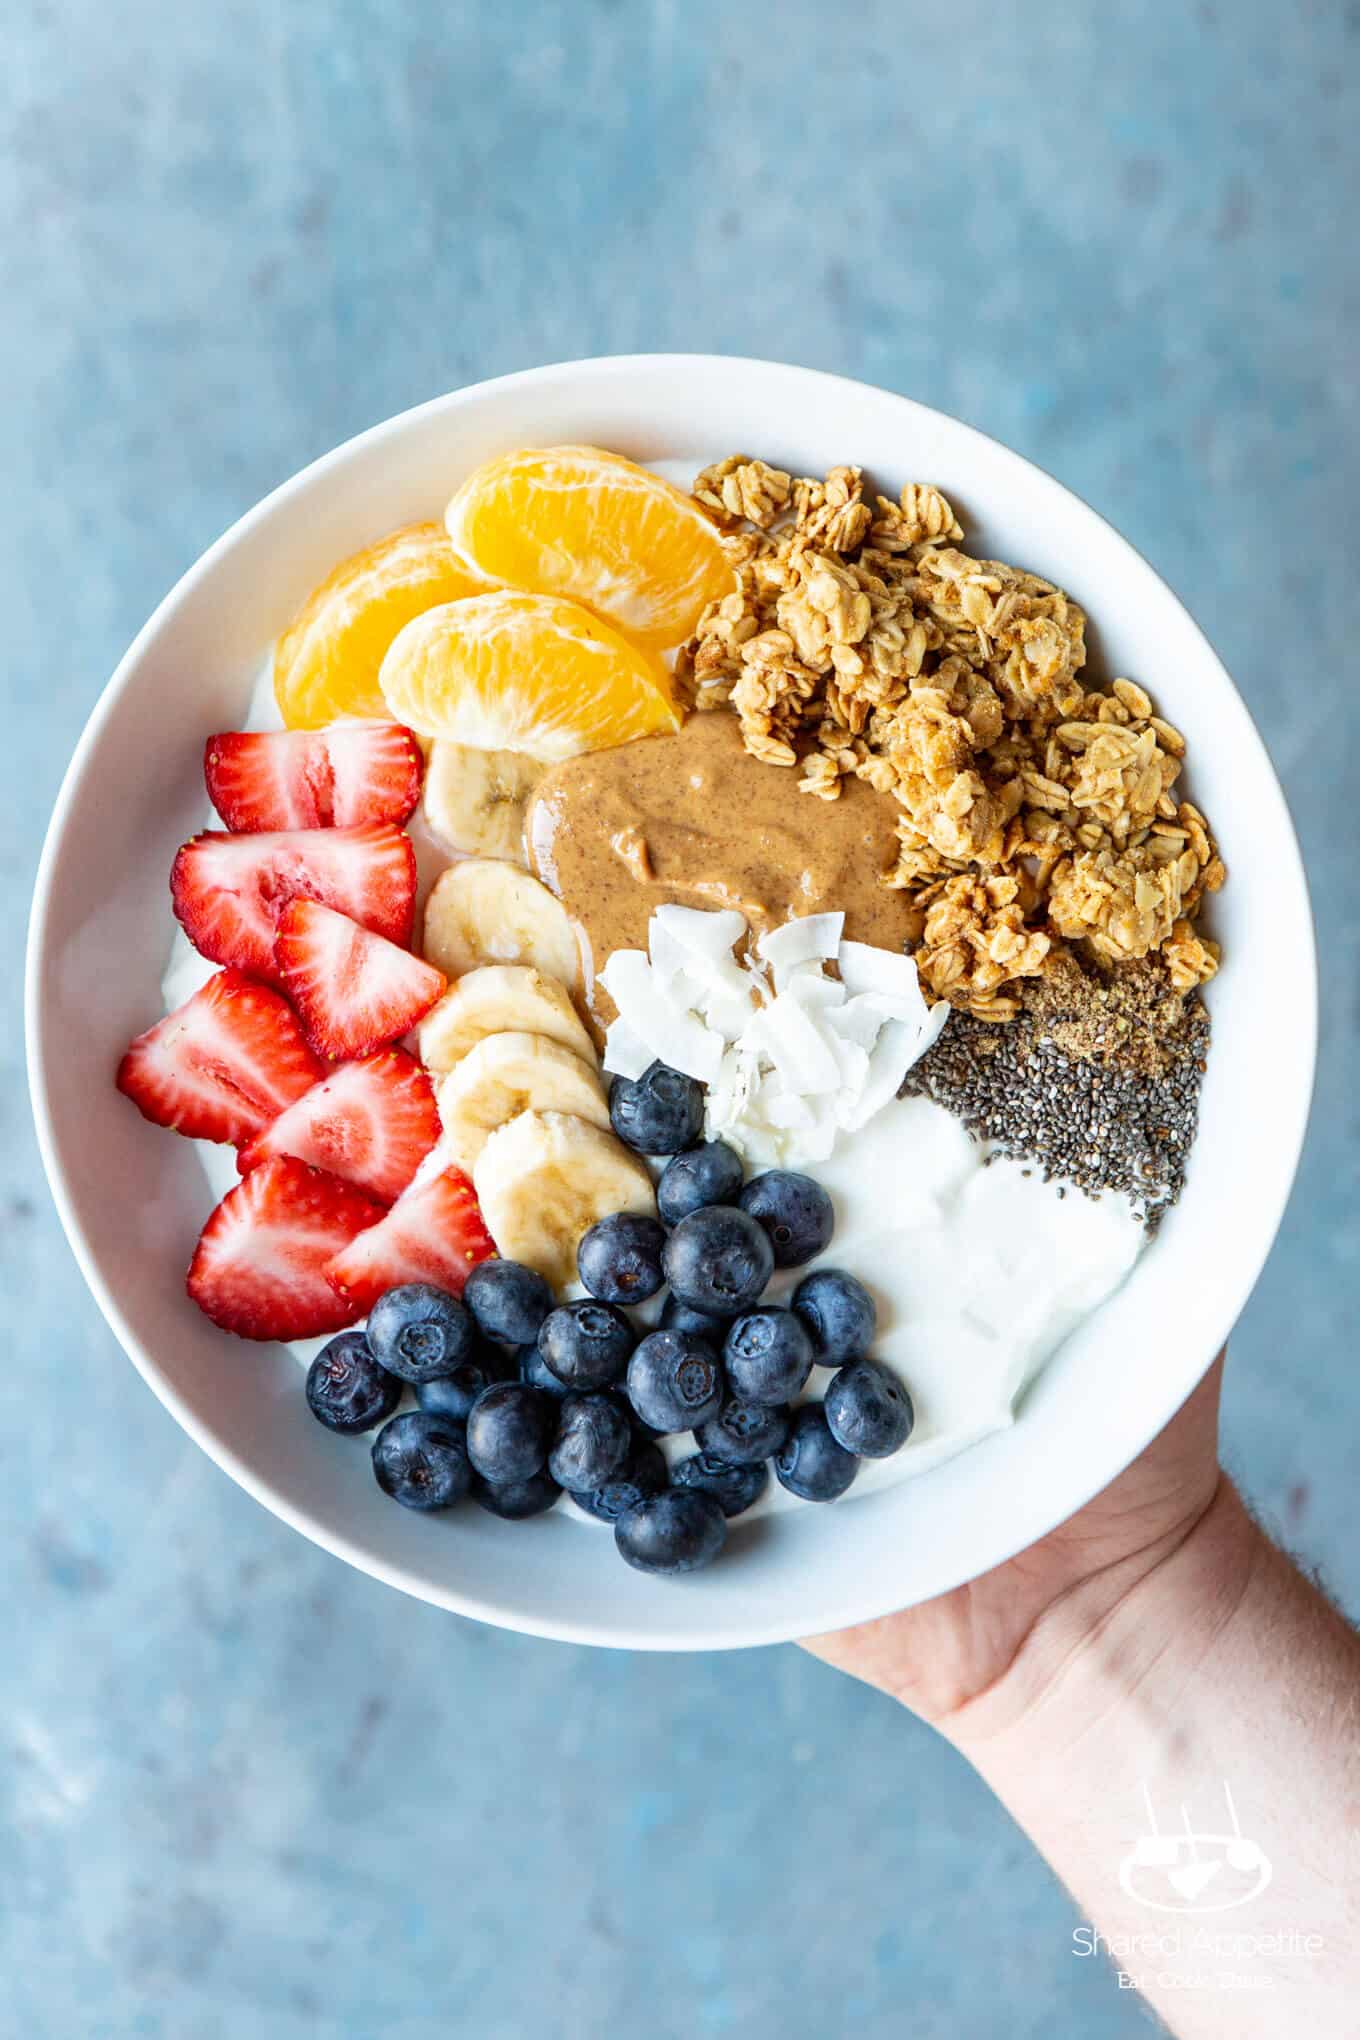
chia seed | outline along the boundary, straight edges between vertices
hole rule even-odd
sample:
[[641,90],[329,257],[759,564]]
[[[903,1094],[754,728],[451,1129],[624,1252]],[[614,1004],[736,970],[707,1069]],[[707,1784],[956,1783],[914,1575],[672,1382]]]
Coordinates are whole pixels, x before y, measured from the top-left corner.
[[1142,1057],[1139,1064],[1110,1052],[1070,1053],[1053,1038],[1052,1014],[1029,1008],[1008,1024],[996,1025],[956,1011],[937,1042],[907,1076],[901,1094],[928,1097],[960,1118],[974,1138],[989,1144],[988,1162],[1000,1156],[1037,1166],[1045,1179],[1073,1185],[1095,1199],[1108,1190],[1127,1195],[1150,1236],[1180,1195],[1197,1124],[1199,1088],[1206,1065],[1210,1020],[1197,995],[1166,1014],[1154,1058]]

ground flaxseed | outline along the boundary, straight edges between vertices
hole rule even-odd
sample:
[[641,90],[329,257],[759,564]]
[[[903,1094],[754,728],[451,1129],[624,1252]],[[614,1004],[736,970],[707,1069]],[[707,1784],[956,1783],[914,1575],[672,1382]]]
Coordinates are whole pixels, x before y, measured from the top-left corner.
[[1156,1077],[1174,1067],[1187,1052],[1187,1036],[1197,1033],[1199,1000],[1174,990],[1159,959],[1149,957],[1108,970],[1084,964],[1071,952],[1052,957],[1041,975],[1021,986],[1018,1053],[1023,1058],[1037,1042],[1047,1040],[1078,1061],[1097,1060]]

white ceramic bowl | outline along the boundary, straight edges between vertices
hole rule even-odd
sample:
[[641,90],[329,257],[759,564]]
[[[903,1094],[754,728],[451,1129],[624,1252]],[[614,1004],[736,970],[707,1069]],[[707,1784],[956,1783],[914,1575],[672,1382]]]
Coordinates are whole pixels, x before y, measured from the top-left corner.
[[[250,1493],[307,1536],[381,1580],[466,1615],[549,1637],[640,1648],[705,1649],[770,1643],[859,1621],[939,1593],[1006,1559],[1074,1511],[1120,1471],[1180,1405],[1230,1330],[1262,1267],[1286,1202],[1304,1133],[1315,1047],[1315,958],[1305,883],[1289,815],[1261,742],[1223,667],[1174,594],[1110,526],[1050,477],[971,428],[896,395],[790,366],[727,358],[642,356],[548,367],[463,390],[377,426],[304,470],[244,517],[183,578],[138,636],[97,704],[65,778],[41,862],[28,955],[28,1050],[36,1120],[52,1191],[81,1270],[124,1349],[189,1434]],[[225,1338],[186,1301],[181,1276],[211,1200],[194,1147],[145,1124],[112,1088],[123,1044],[156,1015],[171,926],[166,879],[176,847],[201,819],[203,737],[239,719],[266,647],[333,562],[406,520],[438,516],[456,481],[484,458],[520,443],[596,442],[648,460],[702,460],[741,447],[801,473],[857,461],[888,485],[928,478],[959,506],[972,547],[1052,577],[1087,608],[1100,668],[1144,683],[1191,743],[1190,789],[1217,826],[1232,881],[1214,909],[1226,963],[1211,992],[1215,1034],[1189,1188],[1122,1291],[1065,1345],[1031,1392],[1016,1425],[921,1478],[876,1495],[779,1515],[740,1538],[726,1563],[679,1583],[641,1577],[618,1562],[611,1538],[559,1514],[509,1527],[471,1509],[431,1520],[390,1505],[367,1475],[365,1444],[342,1445],[309,1418],[290,1354]]]

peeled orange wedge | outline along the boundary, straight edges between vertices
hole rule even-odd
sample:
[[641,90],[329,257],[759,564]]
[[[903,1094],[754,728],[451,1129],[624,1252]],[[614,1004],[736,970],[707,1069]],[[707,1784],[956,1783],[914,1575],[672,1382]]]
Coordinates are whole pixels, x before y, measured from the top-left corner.
[[387,715],[377,677],[383,657],[401,627],[424,610],[482,591],[487,584],[458,559],[442,526],[429,522],[402,527],[339,564],[314,591],[278,642],[273,666],[277,706],[287,728],[315,729],[341,716],[380,717]]
[[682,718],[664,665],[575,602],[556,597],[501,590],[439,606],[413,619],[396,636],[381,665],[381,687],[386,713],[422,735],[485,750],[513,750],[547,763],[678,728]]
[[456,551],[490,581],[583,602],[640,644],[658,650],[677,645],[691,633],[709,602],[731,590],[735,580],[712,524],[683,492],[622,456],[590,447],[559,446],[516,451],[483,464],[463,483],[448,505],[445,524]]

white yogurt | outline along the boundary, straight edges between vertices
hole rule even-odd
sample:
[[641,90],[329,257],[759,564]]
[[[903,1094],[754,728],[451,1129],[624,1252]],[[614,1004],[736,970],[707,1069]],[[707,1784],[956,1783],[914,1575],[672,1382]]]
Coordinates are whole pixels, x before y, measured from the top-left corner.
[[[950,1113],[926,1099],[896,1100],[809,1169],[828,1191],[836,1211],[836,1232],[823,1263],[845,1268],[869,1286],[880,1312],[875,1353],[898,1372],[912,1394],[917,1422],[907,1446],[887,1461],[865,1461],[845,1500],[912,1478],[1015,1421],[1025,1390],[1067,1336],[1123,1283],[1147,1238],[1127,1199],[1110,1192],[1098,1200],[1045,1184],[1010,1159],[993,1160]],[[182,1002],[214,972],[177,929],[162,986],[167,1011]],[[239,1180],[232,1148],[198,1142],[213,1197],[219,1198]],[[449,859],[416,815],[411,824],[424,889]],[[246,728],[278,727],[268,665],[255,686]],[[773,1481],[753,1514],[805,1506]],[[691,1434],[662,1441],[672,1462],[696,1449]],[[770,1300],[786,1298],[806,1269],[775,1277]],[[289,1350],[306,1366],[325,1340],[294,1341]],[[809,1387],[818,1398],[830,1377],[818,1368]],[[577,1522],[594,1521],[569,1505],[564,1513]],[[437,1149],[421,1174],[441,1166]]]
[[[834,1202],[837,1230],[824,1261],[855,1273],[873,1293],[880,1314],[875,1353],[897,1371],[912,1393],[917,1421],[908,1445],[891,1460],[864,1463],[852,1495],[921,1473],[1014,1420],[1023,1391],[1072,1330],[1122,1284],[1141,1251],[1146,1237],[1127,1199],[1109,1193],[1098,1202],[1070,1189],[1065,1197],[1011,1160],[992,1159],[949,1112],[926,1099],[905,1099],[887,1107],[814,1171]],[[814,1389],[829,1378],[818,1369]]]

